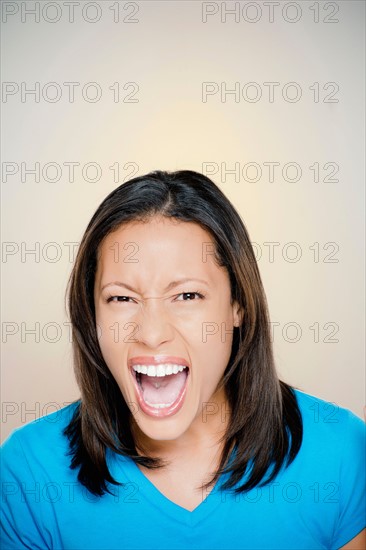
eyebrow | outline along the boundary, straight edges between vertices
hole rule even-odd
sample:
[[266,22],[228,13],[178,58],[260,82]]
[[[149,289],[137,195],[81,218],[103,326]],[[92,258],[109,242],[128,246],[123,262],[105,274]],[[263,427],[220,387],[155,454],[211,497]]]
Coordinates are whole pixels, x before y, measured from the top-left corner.
[[[210,286],[209,285],[205,280],[197,278],[183,278],[176,281],[174,281],[170,282],[164,290],[164,292],[166,292],[179,285],[188,282],[195,281],[200,282],[206,285],[206,286]],[[105,284],[101,289],[102,292],[106,287],[112,286],[116,286],[123,287],[133,292],[139,293],[134,288],[126,283],[118,281],[116,281]]]

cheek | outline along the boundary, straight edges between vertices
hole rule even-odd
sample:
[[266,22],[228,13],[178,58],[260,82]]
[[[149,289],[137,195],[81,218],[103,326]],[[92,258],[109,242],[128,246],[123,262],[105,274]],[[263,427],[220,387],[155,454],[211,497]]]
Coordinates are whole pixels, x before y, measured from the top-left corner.
[[98,334],[100,334],[100,342],[101,346],[123,343],[123,335],[121,334],[124,324],[115,312],[113,312],[113,308],[104,307],[96,308],[96,321],[98,329]]
[[233,338],[233,332],[234,328],[232,324],[232,319],[229,311],[226,317],[217,318],[216,322],[210,324],[204,327],[200,349],[201,349],[202,364],[204,365],[204,375],[211,391],[221,379],[228,364],[231,354]]
[[226,315],[220,314],[211,317],[212,321],[206,321],[202,323],[201,338],[202,345],[206,350],[208,356],[225,358],[229,352],[230,356],[232,346],[234,326],[232,317],[229,310]]
[[108,324],[102,326],[102,336],[99,341],[101,352],[105,362],[110,372],[118,385],[126,402],[130,400],[127,392],[128,382],[127,353],[123,353],[123,343],[117,342],[114,341],[113,330],[108,330]]
[[221,378],[227,366],[231,353],[231,345],[229,341],[223,342],[221,341],[220,337],[214,337],[203,347],[201,355],[203,364],[207,370],[208,374],[215,378]]
[[213,390],[222,377],[227,366],[231,355],[233,335],[230,326],[223,322],[218,322],[207,325],[202,335],[201,340],[196,346],[193,352],[193,362],[195,359],[198,366],[198,375],[201,380],[202,388],[207,388],[207,391]]
[[123,355],[121,351],[124,345],[123,339],[123,335],[121,335],[121,331],[118,324],[113,319],[109,319],[108,316],[103,316],[96,314],[96,320],[99,342],[99,344],[103,357],[112,373],[112,374],[122,367]]

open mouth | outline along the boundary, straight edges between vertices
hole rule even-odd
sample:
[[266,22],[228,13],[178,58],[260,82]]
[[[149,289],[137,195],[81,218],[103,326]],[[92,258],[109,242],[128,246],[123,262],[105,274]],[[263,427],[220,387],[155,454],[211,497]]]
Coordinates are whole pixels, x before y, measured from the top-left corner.
[[186,391],[189,374],[189,367],[187,366],[170,363],[164,363],[156,365],[143,365],[137,364],[133,365],[131,369],[135,382],[135,386],[140,406],[145,413],[152,416],[165,417],[175,413],[180,409],[183,404]]

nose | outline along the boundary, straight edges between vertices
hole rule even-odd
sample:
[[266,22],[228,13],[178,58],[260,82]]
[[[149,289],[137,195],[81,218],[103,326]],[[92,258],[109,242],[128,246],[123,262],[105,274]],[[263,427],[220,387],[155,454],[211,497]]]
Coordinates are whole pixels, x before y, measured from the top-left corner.
[[138,330],[135,336],[140,343],[144,343],[148,347],[154,349],[158,348],[162,344],[173,339],[173,329],[170,317],[166,309],[162,298],[150,297],[152,298],[145,298],[142,304],[136,320],[138,324]]

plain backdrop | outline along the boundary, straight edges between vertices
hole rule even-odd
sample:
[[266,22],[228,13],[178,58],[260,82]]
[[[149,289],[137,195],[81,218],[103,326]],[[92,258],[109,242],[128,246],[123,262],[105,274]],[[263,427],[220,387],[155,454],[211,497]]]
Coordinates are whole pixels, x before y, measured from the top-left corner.
[[58,2],[2,2],[2,310],[2,388],[2,440],[16,427],[64,406],[80,395],[74,378],[68,320],[64,308],[64,295],[75,251],[90,218],[104,197],[128,178],[154,170],[192,169],[208,174],[234,204],[247,227],[255,250],[269,305],[277,369],[281,378],[306,392],[348,409],[361,416],[365,398],[365,293],[364,190],[365,106],[365,4],[361,1],[309,2],[206,2],[194,1],[80,2],[72,6]]

